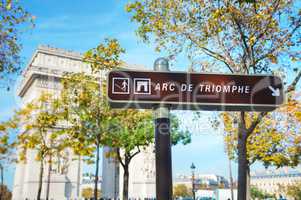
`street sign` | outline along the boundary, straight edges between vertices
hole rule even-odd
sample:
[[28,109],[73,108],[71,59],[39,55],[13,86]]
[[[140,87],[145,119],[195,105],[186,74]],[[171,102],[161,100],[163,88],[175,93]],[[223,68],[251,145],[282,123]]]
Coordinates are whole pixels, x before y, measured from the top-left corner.
[[225,74],[192,73],[176,72],[133,71],[132,71],[111,71],[108,75],[108,97],[111,106],[115,108],[134,108],[149,109],[159,105],[166,105],[173,109],[206,110],[244,111],[269,111],[273,110],[279,106],[284,102],[283,87],[282,81],[279,77],[270,75],[247,75]]

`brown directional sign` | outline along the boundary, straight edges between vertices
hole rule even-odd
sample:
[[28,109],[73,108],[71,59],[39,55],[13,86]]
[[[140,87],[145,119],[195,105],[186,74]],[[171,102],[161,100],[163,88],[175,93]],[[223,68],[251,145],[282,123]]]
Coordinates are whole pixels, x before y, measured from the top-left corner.
[[149,109],[159,105],[166,105],[173,109],[208,110],[246,111],[269,111],[273,110],[283,103],[284,99],[283,94],[283,84],[279,77],[268,75],[249,75],[193,73],[171,72],[135,71],[111,71],[108,75],[108,97],[111,106],[115,108],[134,108]]

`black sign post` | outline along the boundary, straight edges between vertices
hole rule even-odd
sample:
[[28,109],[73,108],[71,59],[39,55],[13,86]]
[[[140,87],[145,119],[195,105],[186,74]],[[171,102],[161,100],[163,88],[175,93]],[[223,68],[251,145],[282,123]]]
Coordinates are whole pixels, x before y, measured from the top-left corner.
[[[156,156],[155,154],[156,160],[156,199],[161,200],[172,200],[172,169],[171,148],[170,129],[169,108],[163,105],[161,106],[155,106],[153,110],[154,114],[155,126],[155,148]],[[168,60],[162,58],[158,58],[154,64],[154,71],[169,71]]]

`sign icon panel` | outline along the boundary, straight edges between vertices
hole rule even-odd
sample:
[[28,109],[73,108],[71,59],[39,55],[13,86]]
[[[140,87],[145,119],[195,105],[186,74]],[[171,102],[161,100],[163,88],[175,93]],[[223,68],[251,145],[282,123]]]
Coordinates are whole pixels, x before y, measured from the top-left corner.
[[119,77],[115,77],[113,78],[113,82],[112,93],[115,94],[129,94],[130,90],[129,92],[129,78]]
[[134,78],[134,94],[151,94],[151,80],[146,78]]

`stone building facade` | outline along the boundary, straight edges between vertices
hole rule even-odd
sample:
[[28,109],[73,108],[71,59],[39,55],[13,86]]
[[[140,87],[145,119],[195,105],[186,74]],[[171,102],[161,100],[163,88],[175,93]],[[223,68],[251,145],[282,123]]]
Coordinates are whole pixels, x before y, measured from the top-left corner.
[[[53,94],[54,96],[59,95],[61,88],[60,79],[65,72],[78,72],[87,70],[87,66],[81,61],[82,58],[80,54],[74,52],[66,51],[61,49],[51,48],[47,46],[40,46],[33,55],[28,65],[23,72],[21,81],[17,90],[17,94],[21,99],[23,105],[39,97],[44,92]],[[69,150],[65,150],[64,155],[60,157],[53,158],[55,161],[49,169],[49,163],[45,162],[44,168],[42,192],[42,198],[45,198],[46,194],[46,186],[49,170],[50,172],[50,199],[79,199],[80,195],[80,184],[83,162]],[[35,150],[29,150],[26,154],[26,163],[21,162],[17,163],[14,180],[12,200],[36,199],[38,184],[40,165],[36,159],[36,154]]]
[[[274,194],[279,197],[280,195],[284,197],[285,197],[285,193],[285,189],[287,186],[294,185],[299,182],[301,182],[301,172],[297,171],[290,171],[285,172],[279,172],[265,173],[261,173],[253,174],[251,177],[251,185],[261,190],[270,194]],[[286,197],[289,200],[290,200],[290,197]]]
[[[56,48],[45,46],[39,46],[33,55],[28,65],[23,72],[21,81],[17,90],[17,94],[21,99],[22,103],[25,104],[40,96],[42,92],[47,92],[55,95],[59,95],[61,88],[60,80],[64,73],[69,72],[81,72],[90,73],[89,67],[86,63],[82,62],[82,55],[78,53]],[[71,199],[81,199],[81,184],[83,168],[83,161],[73,154],[71,150],[66,150],[64,157],[54,158],[59,164],[53,164],[50,171],[50,199],[56,200]],[[152,146],[133,159],[130,168],[129,197],[136,198],[151,198],[155,197],[155,159]],[[35,150],[29,150],[26,156],[27,163],[19,162],[16,166],[13,189],[13,200],[21,200],[26,199],[31,200],[36,199],[38,187],[39,162],[35,160],[36,154]],[[111,150],[106,147],[103,150],[102,178],[103,177],[102,187],[102,192],[105,198],[117,199],[121,195],[122,187],[120,175],[122,171],[119,164],[115,161],[105,156],[106,152]],[[47,176],[49,165],[45,163],[44,177],[43,181],[42,198],[45,198],[46,190]],[[130,68],[128,65],[124,67]],[[130,66],[136,68],[138,66]]]

